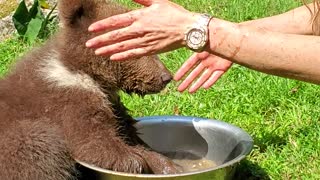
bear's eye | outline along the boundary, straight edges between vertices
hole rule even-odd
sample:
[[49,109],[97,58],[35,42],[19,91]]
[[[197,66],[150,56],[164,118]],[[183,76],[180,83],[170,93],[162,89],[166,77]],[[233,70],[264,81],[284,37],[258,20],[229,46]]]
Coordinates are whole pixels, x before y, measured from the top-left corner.
[[85,13],[83,6],[82,6],[78,8],[74,13],[71,19],[70,24],[75,24],[79,22],[84,15],[84,11]]
[[77,18],[81,18],[84,14],[84,9],[82,5],[76,12],[75,15]]

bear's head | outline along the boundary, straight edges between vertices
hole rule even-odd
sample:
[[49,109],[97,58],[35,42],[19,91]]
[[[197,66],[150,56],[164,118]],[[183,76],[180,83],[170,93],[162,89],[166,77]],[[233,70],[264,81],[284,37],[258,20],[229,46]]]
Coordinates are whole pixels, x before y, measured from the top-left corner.
[[99,20],[118,14],[124,13],[129,10],[115,2],[108,0],[60,0],[58,3],[60,23],[61,22],[60,32],[58,36],[59,43],[58,47],[62,57],[63,62],[73,71],[81,71],[87,74],[95,80],[103,89],[110,91],[122,90],[128,93],[132,93],[133,92],[142,95],[150,93],[156,93],[160,91],[170,82],[172,78],[171,74],[162,63],[157,56],[147,56],[140,58],[126,61],[116,62],[110,60],[109,57],[97,56],[94,54],[94,50],[85,47],[85,42],[98,34],[89,33],[88,30],[89,25]]

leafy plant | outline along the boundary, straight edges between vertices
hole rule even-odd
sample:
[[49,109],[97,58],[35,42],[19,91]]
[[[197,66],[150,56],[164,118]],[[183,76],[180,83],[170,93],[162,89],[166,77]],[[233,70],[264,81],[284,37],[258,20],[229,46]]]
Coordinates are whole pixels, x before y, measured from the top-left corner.
[[36,38],[43,38],[47,36],[48,30],[47,31],[48,24],[50,24],[56,16],[52,16],[52,14],[57,5],[54,6],[49,13],[45,16],[42,10],[42,9],[49,8],[49,6],[46,2],[45,0],[34,0],[34,1],[30,9],[28,9],[26,4],[24,0],[19,4],[12,18],[15,27],[19,35],[26,39],[28,42],[32,43],[34,42]]

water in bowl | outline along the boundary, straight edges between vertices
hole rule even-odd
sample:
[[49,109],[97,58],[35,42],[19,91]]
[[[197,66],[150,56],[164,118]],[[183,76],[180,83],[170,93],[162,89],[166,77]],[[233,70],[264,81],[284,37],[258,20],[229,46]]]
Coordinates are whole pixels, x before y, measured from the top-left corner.
[[215,167],[216,166],[217,166],[215,162],[211,160],[210,160],[200,157],[188,152],[172,152],[168,153],[165,153],[165,155],[171,159],[177,164],[182,167],[182,172],[185,173],[197,171],[199,171]]

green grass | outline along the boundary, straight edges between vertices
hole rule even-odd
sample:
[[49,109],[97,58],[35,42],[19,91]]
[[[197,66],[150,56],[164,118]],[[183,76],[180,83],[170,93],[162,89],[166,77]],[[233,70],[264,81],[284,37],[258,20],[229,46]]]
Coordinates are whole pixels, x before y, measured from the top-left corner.
[[4,75],[8,70],[11,65],[14,64],[14,61],[25,52],[30,49],[31,49],[30,45],[25,43],[25,42],[16,36],[13,37],[2,42],[0,42],[0,77]]
[[[179,114],[189,116],[196,116],[217,119],[237,125],[247,131],[255,141],[254,148],[246,160],[241,163],[237,173],[238,179],[320,179],[320,86],[268,75],[253,71],[235,64],[210,90],[201,90],[194,94],[180,93],[176,90],[178,83],[173,81],[163,92],[156,95],[149,95],[142,98],[135,95],[131,96],[122,94],[122,98],[126,105],[130,109],[133,116],[166,115]],[[276,14],[301,5],[300,1],[290,0],[221,0],[217,1],[209,0],[181,0],[175,1],[190,10],[201,12],[207,12],[215,16],[232,21],[238,22]],[[0,43],[0,73],[4,74],[14,58],[30,47],[15,39]],[[160,55],[163,61],[172,72],[176,71],[179,67],[191,54],[189,50],[182,49]],[[135,7],[130,0],[118,0],[129,6]]]

